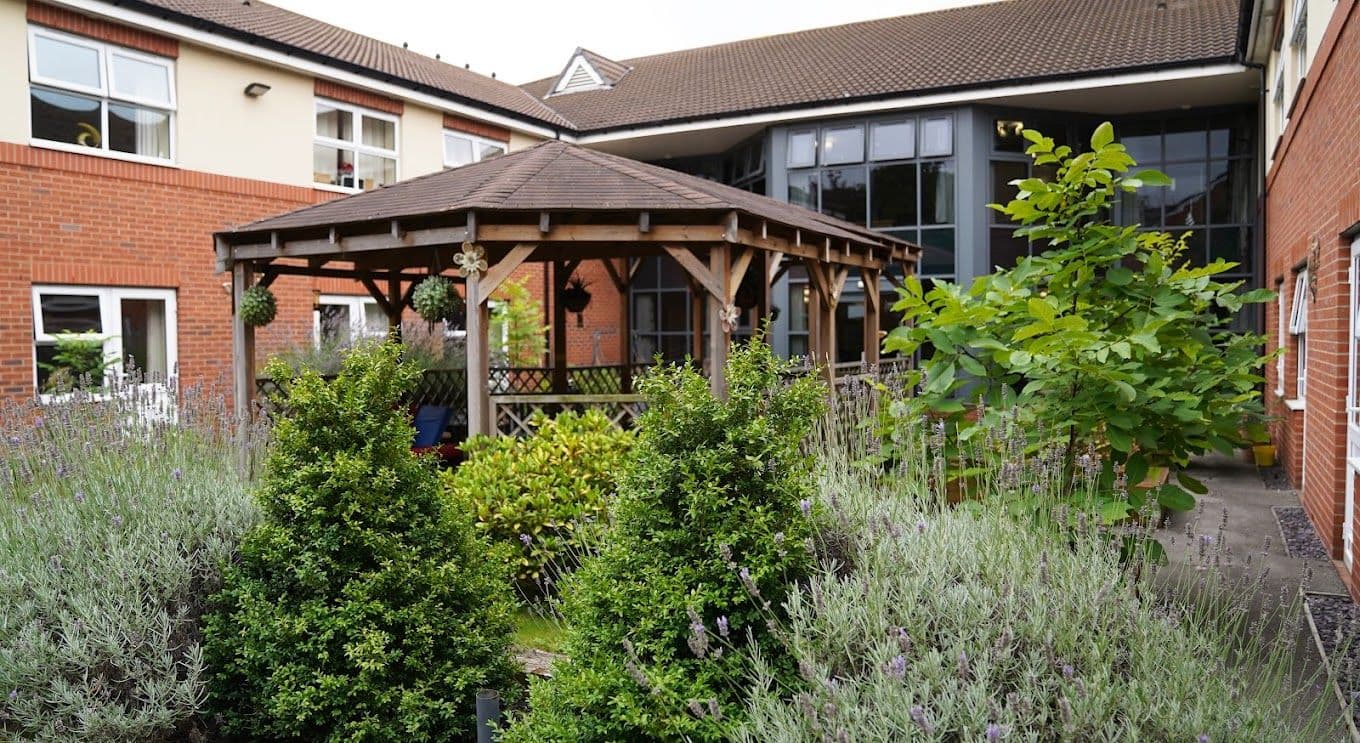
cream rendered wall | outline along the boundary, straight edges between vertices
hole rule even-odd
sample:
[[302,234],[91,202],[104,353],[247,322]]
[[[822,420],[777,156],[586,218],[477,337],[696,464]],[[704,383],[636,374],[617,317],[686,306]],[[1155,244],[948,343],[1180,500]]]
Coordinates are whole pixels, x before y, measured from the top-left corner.
[[28,143],[30,135],[28,76],[26,3],[19,0],[0,0],[0,141]]
[[544,139],[541,137],[512,130],[510,135],[510,139],[508,145],[508,151],[512,152],[533,146]]
[[[182,42],[176,68],[177,79],[176,162],[183,168],[258,180],[306,186],[312,182],[312,143],[314,127],[314,78],[223,54]],[[252,98],[244,95],[245,86],[255,81],[272,86],[262,97]]]
[[399,176],[402,180],[441,170],[443,166],[443,113],[408,102],[405,105],[399,128],[400,146]]

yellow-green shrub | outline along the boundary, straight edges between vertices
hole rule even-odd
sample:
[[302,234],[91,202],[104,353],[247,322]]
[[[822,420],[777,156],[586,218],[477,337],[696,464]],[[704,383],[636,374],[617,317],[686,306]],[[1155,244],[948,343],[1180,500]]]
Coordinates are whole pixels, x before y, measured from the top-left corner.
[[597,409],[583,413],[567,412],[553,418],[538,414],[531,422],[535,435],[521,439],[505,437],[474,437],[463,445],[467,459],[460,467],[444,474],[445,491],[475,514],[479,528],[487,534],[510,563],[510,570],[529,596],[545,589],[553,575],[574,565],[580,554],[588,550],[599,524],[605,520],[608,499],[615,491],[615,479],[633,442],[633,434],[618,428]]

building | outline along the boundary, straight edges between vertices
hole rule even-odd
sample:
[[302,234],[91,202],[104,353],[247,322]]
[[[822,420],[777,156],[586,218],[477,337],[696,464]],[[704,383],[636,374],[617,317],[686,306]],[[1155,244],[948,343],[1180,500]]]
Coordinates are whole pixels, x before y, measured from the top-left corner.
[[[1121,206],[1121,218],[1163,228],[1193,227],[1200,256],[1233,256],[1242,278],[1262,282],[1259,218],[1261,74],[1245,56],[1252,9],[1235,0],[1018,0],[775,36],[621,61],[579,49],[555,76],[519,87],[267,5],[229,0],[0,0],[0,108],[21,115],[0,118],[0,254],[13,311],[0,320],[0,394],[25,397],[43,389],[56,331],[100,331],[117,367],[128,363],[190,381],[219,379],[230,355],[230,296],[204,247],[210,233],[283,211],[557,138],[698,174],[864,224],[926,246],[923,274],[964,281],[1029,251],[983,203],[1006,198],[1006,182],[1029,171],[1018,130],[1027,125],[1075,142],[1108,118],[1141,161],[1176,176],[1175,189]],[[691,289],[673,263],[661,257],[641,266],[623,298],[598,264],[578,268],[595,295],[559,352],[578,365],[677,355],[704,323]],[[280,315],[261,337],[261,354],[322,335],[382,325],[377,300],[348,279],[281,277],[274,286]],[[795,355],[808,349],[807,278],[795,266],[775,286],[775,345]],[[863,287],[851,282],[837,307],[837,360],[854,363],[863,353]],[[547,297],[551,272],[535,267],[519,277]],[[630,314],[628,338],[619,339],[621,302]]]
[[1269,309],[1266,326],[1271,349],[1280,349],[1277,360],[1268,370],[1267,409],[1276,419],[1271,432],[1284,466],[1318,532],[1354,594],[1359,596],[1354,542],[1356,478],[1360,462],[1360,411],[1357,406],[1357,341],[1360,336],[1360,301],[1357,296],[1360,225],[1360,145],[1344,133],[1360,116],[1360,5],[1354,0],[1262,0],[1255,9],[1261,20],[1249,36],[1249,60],[1262,66],[1268,86],[1261,113],[1264,121],[1265,283],[1277,291],[1277,304]]

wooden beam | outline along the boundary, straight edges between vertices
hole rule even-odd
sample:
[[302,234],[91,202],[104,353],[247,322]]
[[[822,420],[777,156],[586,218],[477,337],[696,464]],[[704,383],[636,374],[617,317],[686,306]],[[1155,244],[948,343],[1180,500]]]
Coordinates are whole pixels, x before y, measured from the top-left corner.
[[387,229],[379,233],[368,233],[341,237],[337,234],[334,242],[331,238],[283,240],[279,249],[270,242],[231,245],[221,241],[219,248],[219,258],[225,248],[226,261],[281,257],[336,256],[344,254],[392,250],[404,248],[458,244],[467,239],[467,230],[461,227],[446,227],[407,231],[399,238],[394,238]]
[[879,330],[881,319],[881,298],[879,294],[879,272],[872,269],[861,269],[861,279],[864,285],[865,305],[865,311],[863,319],[863,333],[864,361],[869,364],[877,364],[880,359],[880,345]]
[[505,242],[569,243],[588,242],[601,242],[606,243],[629,242],[655,243],[662,242],[721,242],[724,237],[724,228],[719,225],[650,225],[648,232],[642,232],[636,224],[619,225],[615,224],[554,224],[546,234],[539,232],[537,225],[508,225],[486,224],[479,227],[477,233],[480,243]]
[[739,222],[737,212],[733,211],[727,214],[724,219],[724,240],[730,243],[734,243],[738,241],[738,230]]
[[631,257],[627,259],[627,281],[630,285],[641,265],[643,259],[635,257]]
[[474,210],[469,210],[466,215],[466,240],[475,243],[479,241],[477,212]]
[[674,246],[668,245],[663,248],[707,292],[714,297],[722,299],[726,296],[725,286],[718,279],[709,268],[706,268],[690,249],[682,246]]
[[853,252],[848,255],[844,255],[838,252],[825,254],[822,250],[804,244],[801,238],[801,231],[795,231],[795,239],[791,241],[778,236],[763,236],[745,229],[739,231],[739,244],[780,253],[857,267],[881,268],[884,264],[884,260],[867,253]]
[[774,284],[778,279],[787,269],[787,265],[785,265],[783,260],[784,254],[781,252],[776,252],[766,251],[767,261],[765,267],[766,273],[765,280],[767,284]]
[[523,243],[517,245],[508,252],[506,256],[489,268],[483,277],[478,280],[480,284],[478,294],[486,301],[501,285],[538,247],[533,244]]
[[386,294],[380,289],[371,276],[364,276],[360,281],[378,305],[380,309],[385,315],[390,317],[391,311]]
[[824,268],[827,272],[829,295],[833,306],[838,304],[850,270],[846,267],[836,267],[828,266]]
[[613,259],[601,259],[601,262],[604,266],[616,289],[622,294],[627,292],[631,275],[626,272],[621,272],[614,264]]
[[820,300],[824,303],[831,301],[831,296],[828,277],[823,272],[824,265],[814,259],[805,259],[804,263],[809,279],[809,283]]
[[552,342],[552,364],[551,377],[552,391],[556,394],[567,394],[567,334],[566,310],[561,301],[561,295],[575,266],[572,262],[559,260],[553,262],[553,292],[549,300],[551,304],[552,316],[551,338]]
[[266,288],[272,285],[279,274],[269,271],[267,268],[259,280],[258,285]]
[[730,304],[735,300],[735,296],[754,256],[755,250],[750,248],[736,250],[740,251],[731,262],[730,273],[725,301]]
[[395,269],[388,272],[387,285],[387,312],[389,331],[389,335],[395,333],[399,338],[401,329],[402,315],[402,294],[400,272]]
[[[272,264],[261,271],[263,277],[261,283],[266,280],[273,281],[273,277],[285,275],[343,279],[360,281],[367,276],[372,277],[370,272],[358,269],[351,270],[345,269],[315,268],[300,265],[278,264]],[[421,274],[403,273],[399,276],[402,281],[417,282],[427,277]]]

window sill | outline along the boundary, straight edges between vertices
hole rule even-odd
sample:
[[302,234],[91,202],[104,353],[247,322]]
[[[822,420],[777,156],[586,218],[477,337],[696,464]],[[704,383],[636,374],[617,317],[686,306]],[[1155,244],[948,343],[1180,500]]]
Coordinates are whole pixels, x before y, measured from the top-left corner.
[[1286,408],[1291,411],[1303,411],[1305,408],[1305,399],[1287,399],[1283,402]]
[[93,147],[34,138],[30,138],[29,144],[36,148],[53,150],[102,158],[177,169],[181,167],[171,159],[156,158]]

